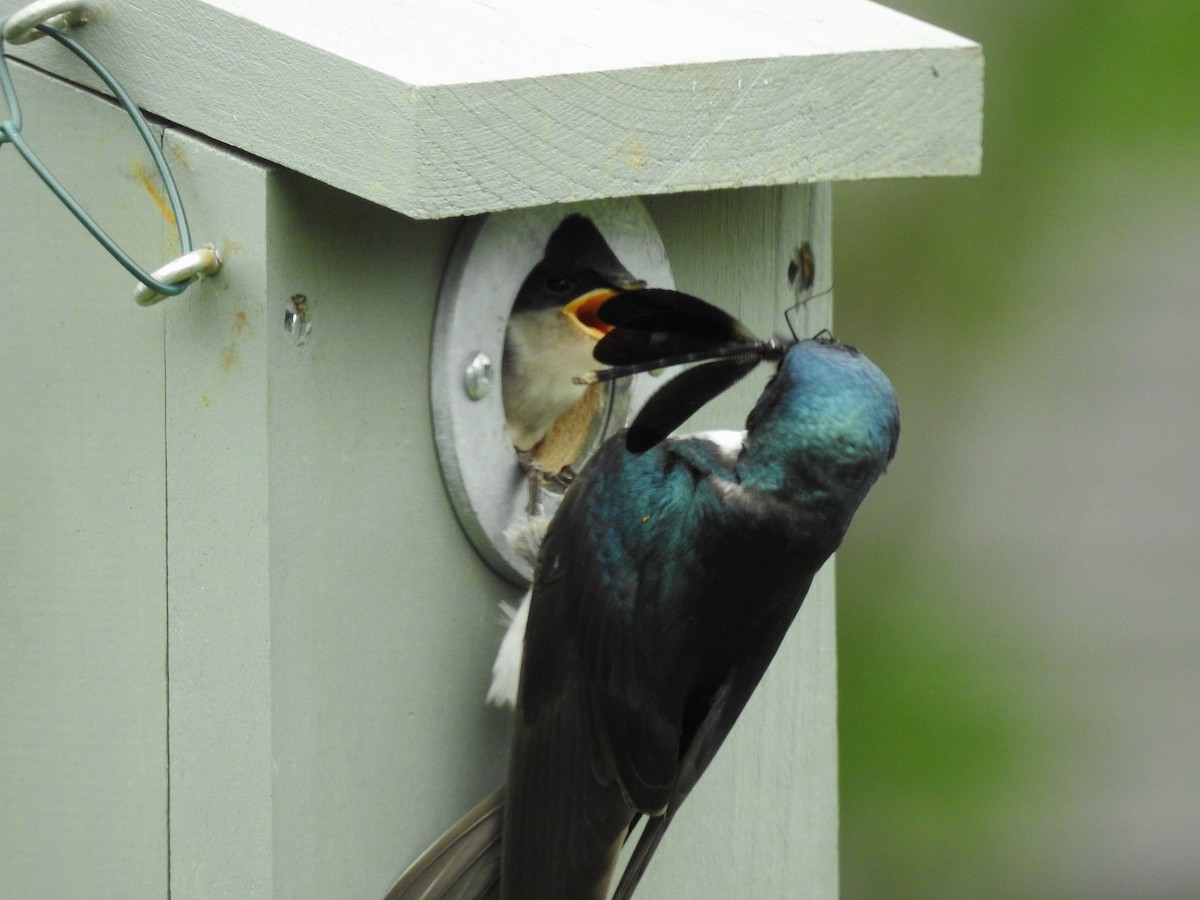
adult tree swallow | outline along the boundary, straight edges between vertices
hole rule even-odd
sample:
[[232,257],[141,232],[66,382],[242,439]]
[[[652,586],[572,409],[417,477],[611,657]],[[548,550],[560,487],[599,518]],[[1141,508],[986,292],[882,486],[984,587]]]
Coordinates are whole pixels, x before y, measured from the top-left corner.
[[507,786],[482,803],[408,869],[388,898],[500,898],[504,900],[604,900],[619,852],[640,816],[647,822],[614,896],[630,898],[667,827],[724,740],[773,657],[818,570],[839,545],[856,510],[895,453],[899,430],[897,401],[888,379],[860,352],[831,338],[821,337],[791,345],[747,419],[745,433],[726,432],[660,441],[639,455],[626,449],[624,434],[608,439],[567,491],[542,543],[529,613]]

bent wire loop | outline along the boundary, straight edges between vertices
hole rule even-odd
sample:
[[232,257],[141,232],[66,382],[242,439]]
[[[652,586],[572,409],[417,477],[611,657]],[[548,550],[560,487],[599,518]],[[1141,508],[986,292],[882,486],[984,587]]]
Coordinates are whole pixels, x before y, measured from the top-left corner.
[[[165,297],[181,294],[196,277],[214,274],[221,266],[220,258],[211,247],[194,250],[184,208],[174,180],[164,157],[142,114],[110,72],[88,51],[55,26],[72,26],[87,21],[88,5],[77,0],[40,0],[0,20],[0,84],[10,117],[0,121],[0,146],[10,142],[39,177],[104,248],[140,282],[135,292],[135,300],[141,305],[152,305]],[[130,117],[143,140],[160,174],[178,231],[182,256],[151,273],[134,261],[83,208],[40,160],[21,135],[22,115],[4,52],[4,43],[26,43],[48,35],[75,54],[101,79]]]

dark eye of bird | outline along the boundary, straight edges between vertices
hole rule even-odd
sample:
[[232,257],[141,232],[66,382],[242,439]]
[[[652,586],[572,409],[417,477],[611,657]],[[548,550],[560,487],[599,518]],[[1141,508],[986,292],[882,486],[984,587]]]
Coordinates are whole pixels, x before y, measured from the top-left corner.
[[569,292],[572,288],[572,282],[568,279],[562,276],[552,275],[547,278],[545,283],[547,288],[553,292],[561,294]]

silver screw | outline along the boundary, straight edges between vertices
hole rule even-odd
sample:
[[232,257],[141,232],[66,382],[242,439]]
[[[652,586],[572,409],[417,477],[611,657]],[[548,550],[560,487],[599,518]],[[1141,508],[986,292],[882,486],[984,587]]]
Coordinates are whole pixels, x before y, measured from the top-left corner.
[[471,399],[477,401],[483,399],[490,391],[494,378],[494,366],[487,354],[481,351],[477,351],[468,359],[464,371],[464,387],[467,394]]
[[295,345],[300,346],[305,343],[313,324],[308,320],[309,303],[304,294],[294,294],[285,306],[284,321],[285,330],[292,335]]

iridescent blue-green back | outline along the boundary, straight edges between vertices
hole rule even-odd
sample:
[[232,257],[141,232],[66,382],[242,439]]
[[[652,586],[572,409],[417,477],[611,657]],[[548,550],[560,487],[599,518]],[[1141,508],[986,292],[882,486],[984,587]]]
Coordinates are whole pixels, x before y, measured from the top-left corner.
[[605,444],[568,491],[542,546],[529,614],[505,815],[502,882],[504,900],[532,897],[603,898],[619,848],[635,815],[647,815],[648,823],[614,896],[628,898],[672,817],[718,750],[772,658],[820,567],[839,545],[856,510],[894,454],[899,430],[896,397],[885,375],[857,350],[833,341],[811,340],[791,347],[747,420],[746,435],[670,439],[639,456],[627,452],[620,434]]

